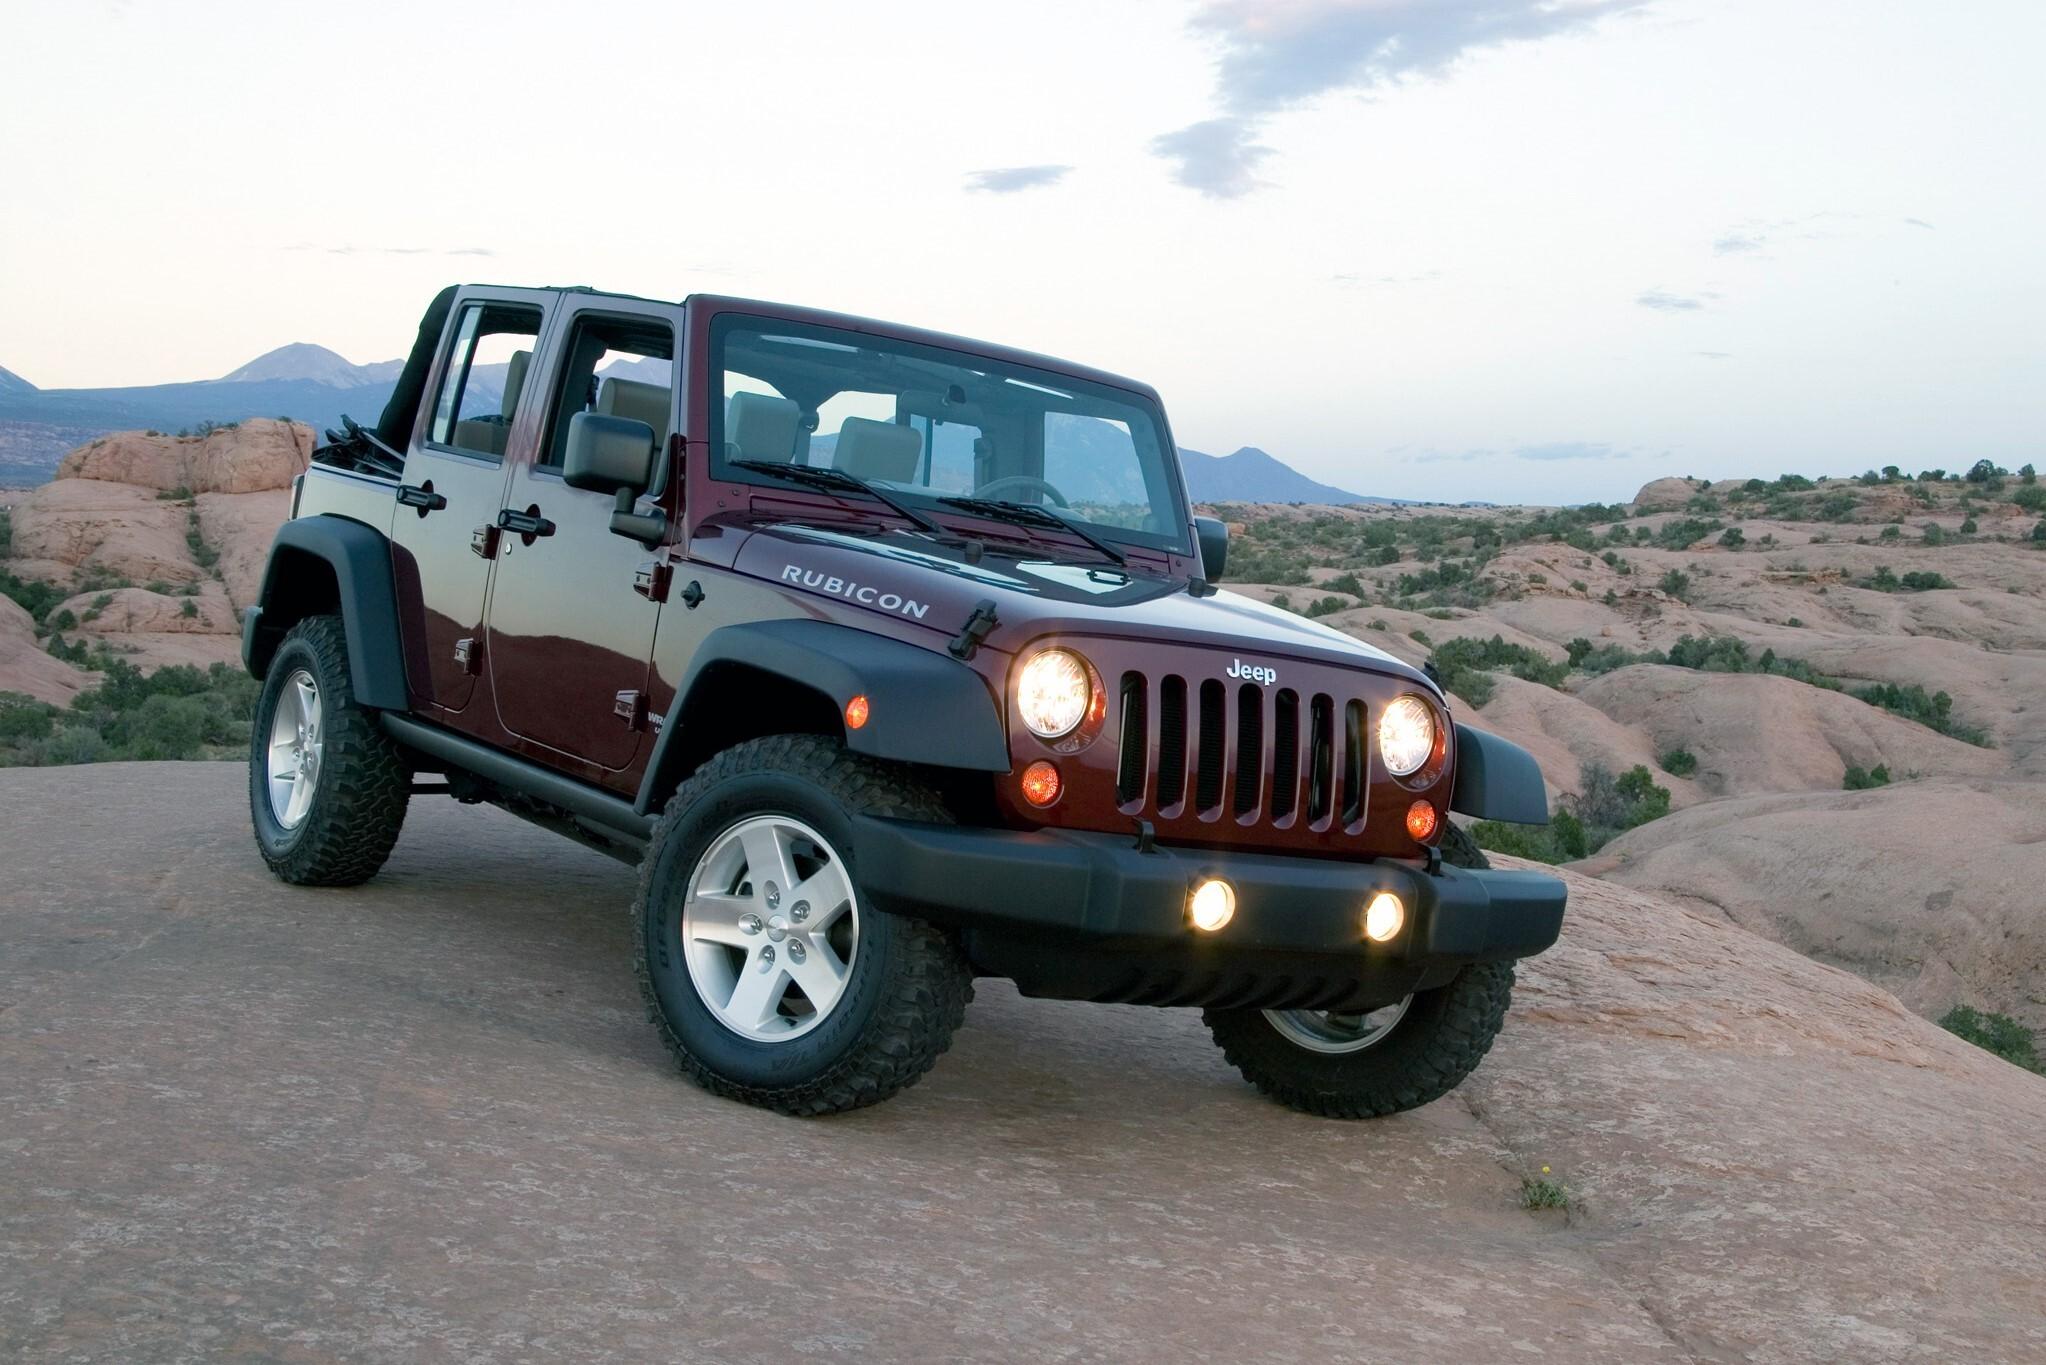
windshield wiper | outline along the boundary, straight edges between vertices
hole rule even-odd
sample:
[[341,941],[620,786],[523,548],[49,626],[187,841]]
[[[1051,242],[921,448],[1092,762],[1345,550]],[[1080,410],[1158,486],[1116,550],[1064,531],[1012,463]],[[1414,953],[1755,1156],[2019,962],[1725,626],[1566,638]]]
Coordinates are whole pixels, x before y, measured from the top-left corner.
[[875,485],[843,471],[829,467],[797,465],[753,459],[737,459],[729,461],[732,466],[825,491],[863,494],[881,503],[923,530],[941,535],[950,535],[942,525],[901,502]]
[[937,499],[942,503],[974,514],[1020,526],[1062,530],[1082,540],[1119,566],[1127,565],[1126,556],[1107,542],[1077,523],[1038,505],[968,496],[951,496]]

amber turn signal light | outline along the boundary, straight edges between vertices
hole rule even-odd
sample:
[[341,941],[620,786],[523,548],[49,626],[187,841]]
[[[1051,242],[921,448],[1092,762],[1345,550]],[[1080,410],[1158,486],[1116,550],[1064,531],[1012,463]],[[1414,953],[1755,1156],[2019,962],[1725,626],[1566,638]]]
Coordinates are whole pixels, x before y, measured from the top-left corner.
[[1050,806],[1057,800],[1062,790],[1062,780],[1056,767],[1048,761],[1039,760],[1031,763],[1024,769],[1020,783],[1023,795],[1031,805],[1041,808]]
[[1415,842],[1427,842],[1437,831],[1439,819],[1435,806],[1425,800],[1418,800],[1410,806],[1405,819],[1406,829]]
[[863,728],[870,718],[870,700],[862,693],[851,698],[846,705],[844,713],[845,723],[849,729],[856,730]]

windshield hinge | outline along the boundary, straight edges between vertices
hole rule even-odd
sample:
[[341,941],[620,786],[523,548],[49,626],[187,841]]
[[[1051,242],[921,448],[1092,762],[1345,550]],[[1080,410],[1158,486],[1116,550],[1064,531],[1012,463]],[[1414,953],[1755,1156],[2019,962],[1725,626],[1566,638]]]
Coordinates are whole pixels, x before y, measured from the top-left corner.
[[962,660],[971,660],[979,646],[998,624],[996,605],[993,599],[982,599],[975,606],[962,629],[948,644],[949,653]]

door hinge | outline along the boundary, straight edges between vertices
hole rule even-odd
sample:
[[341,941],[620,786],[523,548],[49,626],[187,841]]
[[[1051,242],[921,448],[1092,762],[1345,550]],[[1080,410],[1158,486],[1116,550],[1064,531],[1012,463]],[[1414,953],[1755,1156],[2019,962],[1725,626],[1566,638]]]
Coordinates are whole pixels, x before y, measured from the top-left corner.
[[494,558],[497,551],[500,534],[500,528],[494,525],[477,526],[472,532],[470,549],[478,556],[487,560]]
[[456,641],[454,649],[454,659],[465,674],[480,674],[482,651],[480,644],[472,637],[464,637]]
[[648,705],[644,694],[636,690],[624,690],[616,693],[614,704],[614,714],[627,722],[628,728],[635,730],[646,729],[648,720]]
[[633,588],[636,593],[652,602],[662,603],[667,600],[669,586],[672,576],[672,566],[658,560],[648,560],[641,563],[634,572]]

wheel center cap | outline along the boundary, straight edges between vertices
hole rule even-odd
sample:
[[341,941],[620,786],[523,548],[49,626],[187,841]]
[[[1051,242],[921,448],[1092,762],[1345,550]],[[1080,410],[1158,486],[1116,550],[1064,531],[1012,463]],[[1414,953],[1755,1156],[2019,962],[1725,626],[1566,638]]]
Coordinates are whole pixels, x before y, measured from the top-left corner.
[[776,914],[769,918],[767,922],[767,932],[770,939],[775,942],[780,942],[789,935],[790,927],[788,922],[783,916]]

